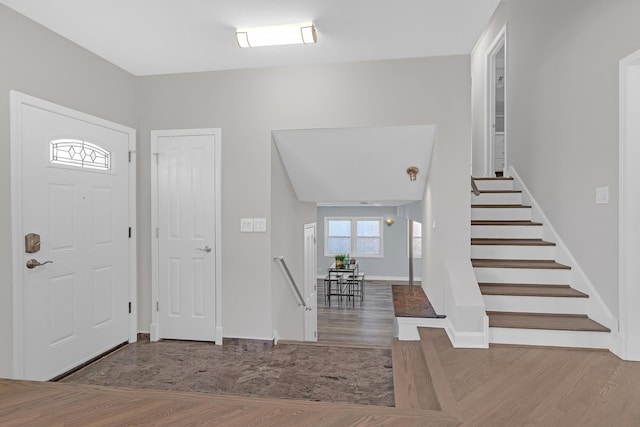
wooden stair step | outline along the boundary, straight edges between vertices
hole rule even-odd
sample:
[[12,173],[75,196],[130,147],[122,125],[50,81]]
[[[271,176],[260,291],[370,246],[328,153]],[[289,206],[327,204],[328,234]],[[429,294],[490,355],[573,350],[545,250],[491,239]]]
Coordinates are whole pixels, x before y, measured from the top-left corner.
[[392,357],[395,407],[398,409],[424,409],[441,410],[429,372],[420,341],[401,341],[393,337],[392,344]]
[[479,193],[482,194],[517,194],[522,193],[522,190],[479,190]]
[[542,223],[530,221],[531,220],[472,220],[470,225],[485,226],[542,226]]
[[509,208],[509,209],[513,208],[517,209],[518,208],[525,208],[530,210],[531,206],[519,204],[472,204],[471,207],[474,208]]
[[479,283],[480,290],[482,295],[494,295],[517,296],[546,297],[559,297],[588,298],[589,295],[572,288],[568,285],[530,284],[504,283]]
[[555,314],[533,313],[495,312],[488,311],[487,314],[489,318],[489,326],[499,328],[536,329],[576,331],[601,332],[610,332],[610,329],[591,319],[587,315],[571,314]]
[[492,181],[496,181],[513,180],[513,177],[472,177],[472,179],[477,180]]
[[493,245],[502,246],[555,246],[555,243],[542,240],[543,239],[525,239],[503,238],[471,238],[471,245],[488,245],[495,246]]
[[478,268],[509,268],[532,269],[555,269],[568,270],[572,268],[566,265],[560,264],[553,260],[514,260],[492,259],[471,259],[473,267]]

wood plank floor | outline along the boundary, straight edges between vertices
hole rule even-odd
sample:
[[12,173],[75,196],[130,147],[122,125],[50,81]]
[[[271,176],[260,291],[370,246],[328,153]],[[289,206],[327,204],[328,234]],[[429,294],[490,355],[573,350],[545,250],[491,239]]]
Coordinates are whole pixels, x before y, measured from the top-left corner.
[[318,341],[323,344],[330,343],[338,343],[354,345],[359,344],[379,346],[390,349],[393,335],[393,322],[394,316],[391,286],[394,282],[366,280],[365,295],[362,305],[357,299],[354,306],[345,296],[341,300],[332,296],[331,307],[325,304],[323,280],[318,280],[318,298],[317,302],[318,312]]
[[28,382],[24,381],[0,380],[0,426],[121,426],[125,425],[166,426],[280,426],[389,426],[408,427],[439,426],[445,427],[458,425],[457,421],[441,411],[410,411],[379,407],[238,397],[167,391],[137,390],[75,384]]
[[[488,349],[454,349],[443,330],[426,328],[421,334],[431,338],[440,367],[440,372],[448,382],[459,413],[462,426],[639,426],[640,421],[640,362],[624,362],[608,351],[498,345],[493,345]],[[429,363],[429,371],[435,368]]]
[[431,341],[422,343],[427,364],[442,411],[407,409],[210,395],[204,394],[121,389],[86,385],[0,380],[0,426],[94,425],[99,426],[138,425],[173,426],[196,425],[235,426],[259,425],[264,426],[511,426],[640,426],[640,363],[622,361],[608,351],[493,345],[488,349],[454,349],[444,331],[439,329],[423,329],[419,334]]

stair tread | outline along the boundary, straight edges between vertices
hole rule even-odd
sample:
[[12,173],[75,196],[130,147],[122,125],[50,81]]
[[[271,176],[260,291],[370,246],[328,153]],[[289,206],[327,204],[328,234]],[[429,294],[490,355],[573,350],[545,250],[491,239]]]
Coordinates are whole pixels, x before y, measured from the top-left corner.
[[543,239],[509,238],[471,238],[471,245],[491,245],[518,246],[555,246],[555,243],[542,240]]
[[532,207],[531,206],[519,204],[473,204],[472,203],[471,208],[521,208],[529,209]]
[[501,181],[508,180],[512,181],[513,179],[513,177],[473,177],[474,180],[496,181]]
[[499,312],[488,311],[489,323],[490,327],[503,328],[536,329],[576,331],[610,332],[610,329],[599,323],[591,319],[587,315],[573,314],[555,314],[533,313]]
[[517,296],[548,297],[559,297],[588,298],[589,296],[584,293],[572,288],[568,285],[554,285],[532,284],[495,283],[479,283],[480,289],[482,295],[494,295]]
[[470,225],[479,225],[502,226],[542,226],[542,223],[535,222],[528,220],[472,220]]
[[479,190],[479,193],[482,194],[494,194],[507,193],[511,194],[522,193],[522,191],[520,190]]
[[482,259],[474,258],[476,259],[471,259],[473,267],[478,268],[510,268],[533,269],[552,269],[569,270],[571,267],[557,262],[553,260],[523,260],[517,259],[513,260],[509,259]]

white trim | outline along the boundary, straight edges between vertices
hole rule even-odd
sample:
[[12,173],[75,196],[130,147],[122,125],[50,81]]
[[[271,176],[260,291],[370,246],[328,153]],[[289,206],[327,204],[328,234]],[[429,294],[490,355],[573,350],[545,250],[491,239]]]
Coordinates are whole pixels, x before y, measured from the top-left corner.
[[[332,258],[336,255],[328,252],[328,240],[330,236],[328,222],[332,220],[337,221],[351,221],[350,238],[350,243],[351,251],[347,253],[354,258],[384,258],[384,231],[383,227],[384,221],[383,217],[364,217],[352,216],[342,217],[328,216],[324,218],[324,257]],[[379,226],[380,252],[379,254],[360,254],[356,252],[357,232],[357,221],[377,221]]]
[[[444,329],[451,343],[454,348],[480,348],[485,349],[489,347],[488,338],[489,334],[482,332],[457,332],[448,318],[401,318],[396,317],[394,320],[394,336],[401,341],[420,341],[418,328],[424,327]],[[485,326],[485,330],[489,331],[488,322],[488,318],[486,315],[483,320]]]
[[[131,128],[22,93],[11,89],[10,94],[10,137],[11,183],[12,270],[13,302],[13,378],[24,378],[24,341],[23,308],[24,304],[23,285],[22,244],[23,240],[22,181],[21,133],[22,123],[21,105],[29,105],[92,124],[114,130],[128,135],[129,143],[128,148],[135,153],[136,147],[136,130]],[[137,258],[135,233],[136,225],[136,205],[135,201],[136,177],[136,163],[132,161],[129,165],[129,174],[128,178],[129,186],[129,223],[132,228],[132,237],[129,242],[129,296],[132,307],[132,312],[129,316],[129,342],[135,342],[137,338],[137,279],[136,275]]]
[[158,280],[158,240],[156,236],[156,229],[158,225],[158,184],[157,179],[158,165],[155,157],[158,151],[158,138],[166,136],[178,136],[213,135],[214,139],[215,185],[215,266],[215,345],[223,345],[222,306],[222,214],[221,209],[222,175],[221,171],[222,167],[221,128],[203,128],[201,129],[188,129],[154,130],[150,132],[151,182],[151,231],[152,261],[152,297],[151,302],[152,322],[150,326],[151,341],[157,341],[159,337],[159,318],[156,306],[159,297]]
[[494,176],[495,172],[495,136],[493,131],[493,124],[495,121],[495,90],[495,56],[500,49],[504,46],[504,57],[505,61],[504,68],[505,79],[504,86],[504,148],[504,170],[505,177],[509,170],[507,149],[508,145],[508,134],[507,130],[508,120],[508,58],[507,23],[505,23],[488,48],[484,58],[485,72],[485,76],[484,97],[485,101],[484,114],[484,125],[485,129],[484,142],[484,177]]
[[640,332],[639,315],[636,307],[640,294],[638,286],[640,279],[640,269],[637,264],[640,253],[640,230],[638,218],[640,218],[640,205],[638,197],[640,190],[640,170],[637,166],[640,161],[640,146],[639,142],[640,126],[636,117],[640,109],[640,97],[637,90],[640,85],[640,50],[620,60],[619,69],[619,225],[619,330],[616,342],[612,351],[624,360],[640,360]]
[[532,221],[543,222],[542,231],[542,239],[556,242],[556,260],[560,263],[570,265],[571,285],[576,289],[589,295],[587,303],[587,313],[589,317],[596,321],[613,330],[617,330],[617,321],[603,301],[592,283],[571,253],[568,247],[560,237],[536,200],[521,179],[513,166],[511,166],[510,171],[514,184],[514,188],[522,190],[523,204],[527,204],[532,206]]

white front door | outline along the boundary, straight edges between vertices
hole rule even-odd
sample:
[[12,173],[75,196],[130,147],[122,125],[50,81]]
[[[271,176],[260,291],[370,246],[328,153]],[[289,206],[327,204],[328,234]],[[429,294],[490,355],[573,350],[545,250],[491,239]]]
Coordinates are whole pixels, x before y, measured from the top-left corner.
[[317,312],[316,308],[317,302],[317,281],[316,232],[316,223],[304,225],[304,296],[306,305],[304,315],[305,341],[317,341]]
[[152,137],[157,163],[157,254],[157,309],[158,334],[154,339],[164,338],[206,341],[216,341],[216,290],[215,175],[215,134],[182,134],[177,133],[172,135],[156,135]]
[[19,377],[36,380],[47,380],[65,372],[129,339],[129,144],[133,134],[131,129],[94,123],[71,116],[68,110],[51,108],[47,105],[20,103],[18,107],[20,119],[14,134],[19,136],[21,159],[21,187],[22,235],[38,234],[41,242],[39,247],[28,248],[23,237],[18,260],[22,277],[22,307],[18,307],[18,328],[22,330],[22,359],[16,363],[23,366]]

